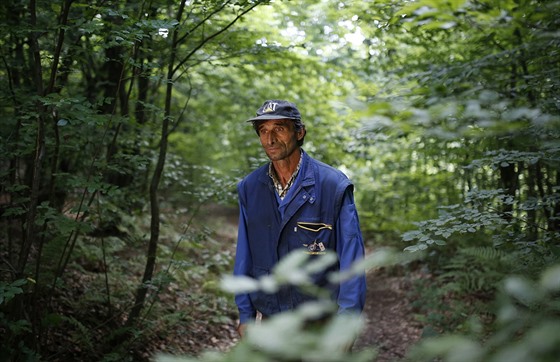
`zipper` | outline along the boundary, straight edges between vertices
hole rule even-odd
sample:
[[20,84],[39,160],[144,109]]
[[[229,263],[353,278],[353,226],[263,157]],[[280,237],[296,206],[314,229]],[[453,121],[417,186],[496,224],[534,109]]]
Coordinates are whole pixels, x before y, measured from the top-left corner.
[[[314,232],[318,232],[324,229],[327,229],[332,230],[332,225],[324,223],[304,222],[297,222],[297,227],[301,228],[302,229]],[[297,228],[293,231],[297,232]]]

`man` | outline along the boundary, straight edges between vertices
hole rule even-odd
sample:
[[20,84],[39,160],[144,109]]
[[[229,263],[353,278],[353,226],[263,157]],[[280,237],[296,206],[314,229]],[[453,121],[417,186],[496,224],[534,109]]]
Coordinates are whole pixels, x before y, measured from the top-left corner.
[[[262,146],[271,162],[252,172],[238,184],[238,191],[240,211],[237,248],[235,260],[234,274],[258,278],[268,274],[278,261],[292,251],[299,249],[318,258],[328,250],[334,251],[338,254],[337,270],[345,270],[354,262],[364,257],[364,247],[357,213],[353,197],[353,185],[343,173],[310,157],[302,148],[306,132],[300,113],[295,104],[282,100],[268,100],[256,111],[256,117],[249,119],[258,135]],[[275,294],[260,292],[236,295],[235,299],[240,315],[239,335],[243,336],[247,323],[254,321],[258,311],[265,318],[274,314],[293,309],[310,298],[294,286],[283,288]],[[365,275],[357,276],[339,285],[329,285],[325,272],[313,279],[318,286],[330,288],[339,308],[339,312],[361,312],[365,301]]]

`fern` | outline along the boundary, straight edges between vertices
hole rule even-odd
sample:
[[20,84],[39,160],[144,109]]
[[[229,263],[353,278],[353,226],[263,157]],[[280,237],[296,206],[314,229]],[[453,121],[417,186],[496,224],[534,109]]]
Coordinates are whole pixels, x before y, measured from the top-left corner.
[[514,253],[510,253],[490,247],[472,247],[458,250],[456,255],[450,259],[443,268],[447,271],[440,275],[440,279],[446,282],[445,289],[451,291],[462,293],[493,292],[497,285],[515,264],[516,257]]
[[71,332],[72,336],[78,346],[86,346],[89,351],[94,351],[94,346],[92,340],[92,332],[83,324],[75,318],[71,317],[63,316],[62,318],[76,328]]
[[511,258],[511,254],[499,249],[494,248],[490,247],[472,247],[470,248],[465,248],[460,250],[460,252],[466,255],[474,257],[478,260],[482,261],[486,261],[499,260]]

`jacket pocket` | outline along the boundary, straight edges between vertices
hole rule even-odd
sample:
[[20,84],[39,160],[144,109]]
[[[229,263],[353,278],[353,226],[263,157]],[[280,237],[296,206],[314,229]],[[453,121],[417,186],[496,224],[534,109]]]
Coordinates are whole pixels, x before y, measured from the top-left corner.
[[329,241],[330,241],[333,228],[331,224],[321,222],[309,221],[298,221],[294,230],[294,234],[296,235],[296,240],[299,242],[300,246],[306,248],[306,253],[312,255],[323,255],[329,247]]

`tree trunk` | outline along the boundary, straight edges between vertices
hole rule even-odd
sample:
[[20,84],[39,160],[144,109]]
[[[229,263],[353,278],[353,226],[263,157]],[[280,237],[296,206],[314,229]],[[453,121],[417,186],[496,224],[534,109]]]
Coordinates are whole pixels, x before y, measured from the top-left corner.
[[[162,125],[160,145],[158,159],[152,178],[150,185],[150,202],[151,212],[150,237],[147,254],[147,259],[142,281],[136,292],[135,302],[130,312],[126,323],[128,327],[133,326],[136,322],[144,305],[147,293],[147,283],[151,281],[155,269],[160,227],[160,210],[158,196],[158,189],[165,163],[168,140],[169,121],[171,112],[171,105],[173,85],[174,67],[177,43],[178,32],[176,28],[173,32],[173,40],[170,59],[168,67],[164,117]],[[177,20],[180,21],[185,7],[185,0],[182,0],[177,15]]]
[[[518,173],[516,169],[516,165],[514,163],[510,163],[506,166],[500,166],[500,180],[501,186],[504,190],[506,195],[514,197],[516,196],[516,192],[518,188]],[[509,221],[511,221],[513,217],[513,204],[504,204],[502,208],[502,217]]]
[[539,231],[537,212],[538,196],[536,192],[537,178],[537,171],[538,165],[528,165],[527,170],[527,200],[529,203],[534,201],[534,206],[529,206],[527,209],[527,236],[528,240],[536,240],[538,236],[538,229]]

